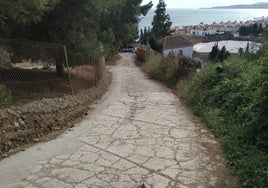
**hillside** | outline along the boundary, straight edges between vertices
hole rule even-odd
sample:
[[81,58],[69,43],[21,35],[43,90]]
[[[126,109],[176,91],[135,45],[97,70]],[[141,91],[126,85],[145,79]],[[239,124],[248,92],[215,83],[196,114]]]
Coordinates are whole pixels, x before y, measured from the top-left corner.
[[211,7],[211,9],[268,9],[268,2],[261,2],[257,3],[248,5],[241,4],[239,5],[223,6]]

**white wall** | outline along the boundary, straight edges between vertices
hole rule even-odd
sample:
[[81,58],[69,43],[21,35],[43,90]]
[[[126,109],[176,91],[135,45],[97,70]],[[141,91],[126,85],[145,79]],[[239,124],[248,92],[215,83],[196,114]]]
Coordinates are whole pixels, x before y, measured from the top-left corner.
[[[218,46],[220,50],[223,46],[225,46],[227,50],[231,53],[237,53],[240,47],[241,48],[246,49],[248,42],[250,45],[250,50],[252,46],[253,48],[253,52],[255,52],[260,49],[261,44],[259,43],[252,42],[246,41],[241,41],[226,40],[222,41],[218,41]],[[199,43],[194,45],[194,50],[200,53],[209,53],[214,45],[215,45],[215,42],[210,42],[208,43]]]
[[191,30],[190,33],[191,35],[198,36],[212,35],[217,34],[217,31],[215,30],[204,30],[206,31],[202,30]]
[[190,33],[191,35],[198,36],[202,36],[203,34],[203,30],[191,30]]
[[166,56],[171,53],[175,53],[173,54],[178,55],[181,49],[183,51],[183,55],[187,57],[192,58],[193,50],[193,46],[188,46],[190,47],[177,48],[175,49],[163,50],[163,55]]

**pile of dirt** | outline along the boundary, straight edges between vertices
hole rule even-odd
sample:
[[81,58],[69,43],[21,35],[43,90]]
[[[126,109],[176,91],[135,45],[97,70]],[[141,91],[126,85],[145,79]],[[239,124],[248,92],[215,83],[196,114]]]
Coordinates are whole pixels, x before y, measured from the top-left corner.
[[78,118],[83,116],[89,109],[91,104],[102,96],[106,91],[112,79],[111,73],[105,70],[103,77],[98,83],[97,87],[92,87],[89,89],[77,92],[74,96],[70,95],[66,95],[58,98],[45,98],[40,100],[36,100],[23,105],[10,107],[6,109],[0,109],[0,159],[6,157],[11,154],[23,149],[31,144],[45,140],[49,137],[53,137],[61,133],[67,129],[73,126],[73,124]]

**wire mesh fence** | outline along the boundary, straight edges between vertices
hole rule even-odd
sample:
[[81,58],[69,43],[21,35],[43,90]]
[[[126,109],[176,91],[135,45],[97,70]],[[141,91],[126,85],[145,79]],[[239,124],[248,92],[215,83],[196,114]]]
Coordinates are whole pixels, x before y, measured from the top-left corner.
[[[87,89],[93,86],[95,86],[102,76],[104,68],[104,59],[93,53],[84,53],[82,54],[74,53],[65,47],[64,45],[47,43],[43,43],[21,39],[0,39],[0,108],[8,104],[24,103],[29,101],[44,98],[50,98],[62,96],[66,94],[73,94],[77,91]],[[12,97],[6,97],[10,95]]]

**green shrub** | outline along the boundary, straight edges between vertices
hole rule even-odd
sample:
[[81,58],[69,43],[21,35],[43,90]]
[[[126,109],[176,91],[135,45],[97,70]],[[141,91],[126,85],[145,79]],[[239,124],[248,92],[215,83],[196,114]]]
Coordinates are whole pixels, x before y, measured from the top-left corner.
[[12,99],[11,92],[11,91],[7,89],[4,85],[0,84],[0,108],[7,106],[7,105],[11,104]]
[[4,69],[8,68],[12,67],[11,66],[10,54],[5,51],[1,49],[0,50],[0,68],[6,68]]
[[155,56],[154,58],[147,62],[143,65],[143,70],[152,78],[163,82],[172,87],[176,82],[176,80],[174,72],[176,71],[175,64],[174,64],[171,62],[163,62],[163,61],[160,55],[159,56]]
[[239,176],[243,187],[264,187],[268,185],[268,160],[267,156],[268,150],[268,50],[261,53],[258,59],[233,59],[228,62],[226,66],[234,72],[234,75],[230,75],[227,70],[217,71],[220,64],[210,64],[198,74],[196,74],[189,80],[182,82],[181,87],[181,93],[193,108],[198,115],[202,118],[220,139],[227,156],[230,162],[231,167]]
[[158,80],[165,83],[166,84],[170,87],[175,87],[177,83],[180,78],[188,75],[192,72],[198,68],[198,65],[192,62],[189,58],[183,57],[175,57],[174,55],[170,54],[169,56],[162,58],[160,55],[156,56],[149,61],[144,64],[142,68],[151,78]]

